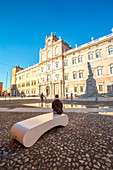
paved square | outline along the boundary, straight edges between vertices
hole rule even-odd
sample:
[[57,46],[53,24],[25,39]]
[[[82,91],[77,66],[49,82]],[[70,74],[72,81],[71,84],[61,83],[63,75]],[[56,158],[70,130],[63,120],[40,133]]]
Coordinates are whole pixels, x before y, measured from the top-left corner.
[[76,112],[66,112],[69,118],[69,124],[65,127],[57,127],[52,129],[43,135],[31,148],[27,148],[23,147],[20,143],[13,139],[10,134],[10,130],[13,124],[19,121],[35,116],[39,115],[44,113],[32,112],[0,112],[0,121],[1,119],[0,128],[0,169],[40,169],[50,170],[69,169],[73,169],[85,170],[90,169],[94,170],[98,169],[98,170],[102,169],[109,170],[113,169],[113,116],[100,115],[96,113],[91,113],[93,114],[81,112],[80,113]]

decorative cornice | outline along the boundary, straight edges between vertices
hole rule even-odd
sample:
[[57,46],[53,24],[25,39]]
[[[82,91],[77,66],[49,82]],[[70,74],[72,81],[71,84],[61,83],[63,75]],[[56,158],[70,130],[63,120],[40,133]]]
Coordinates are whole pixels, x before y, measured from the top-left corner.
[[109,39],[113,38],[113,33],[110,34],[102,37],[101,37],[98,39],[92,41],[88,43],[86,43],[80,46],[73,49],[67,51],[62,54],[65,56],[72,53],[79,51],[85,48],[89,48],[89,47],[97,44],[108,40]]

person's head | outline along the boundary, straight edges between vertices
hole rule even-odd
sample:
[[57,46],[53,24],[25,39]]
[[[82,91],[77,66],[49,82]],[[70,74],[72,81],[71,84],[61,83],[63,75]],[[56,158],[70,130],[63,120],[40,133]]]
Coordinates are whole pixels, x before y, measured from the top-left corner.
[[56,99],[60,97],[59,96],[57,93],[55,96]]

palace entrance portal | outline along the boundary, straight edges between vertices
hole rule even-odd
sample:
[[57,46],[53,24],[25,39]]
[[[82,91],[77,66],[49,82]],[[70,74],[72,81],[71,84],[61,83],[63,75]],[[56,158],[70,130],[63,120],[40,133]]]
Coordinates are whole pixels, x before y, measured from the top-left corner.
[[49,96],[50,94],[50,87],[48,85],[46,88],[46,96]]

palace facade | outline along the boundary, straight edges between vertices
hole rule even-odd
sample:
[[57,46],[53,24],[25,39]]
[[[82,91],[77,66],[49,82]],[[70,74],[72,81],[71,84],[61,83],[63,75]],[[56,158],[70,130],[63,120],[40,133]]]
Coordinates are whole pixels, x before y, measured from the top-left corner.
[[11,96],[16,95],[15,96],[19,95],[23,93],[27,96],[35,96],[39,95],[43,92],[45,96],[54,97],[55,94],[57,94],[61,97],[70,96],[72,92],[75,95],[80,95],[85,93],[86,87],[86,81],[88,77],[88,69],[87,62],[90,62],[91,68],[92,68],[93,76],[96,81],[97,88],[99,93],[103,94],[104,93],[113,92],[113,33],[95,40],[94,40],[92,36],[92,41],[77,47],[77,43],[73,49],[65,42],[60,38],[62,37],[57,38],[56,36],[51,33],[51,35],[45,39],[45,47],[42,49],[40,49],[39,56],[39,63],[25,69],[16,66],[16,67],[12,68],[11,81]]

